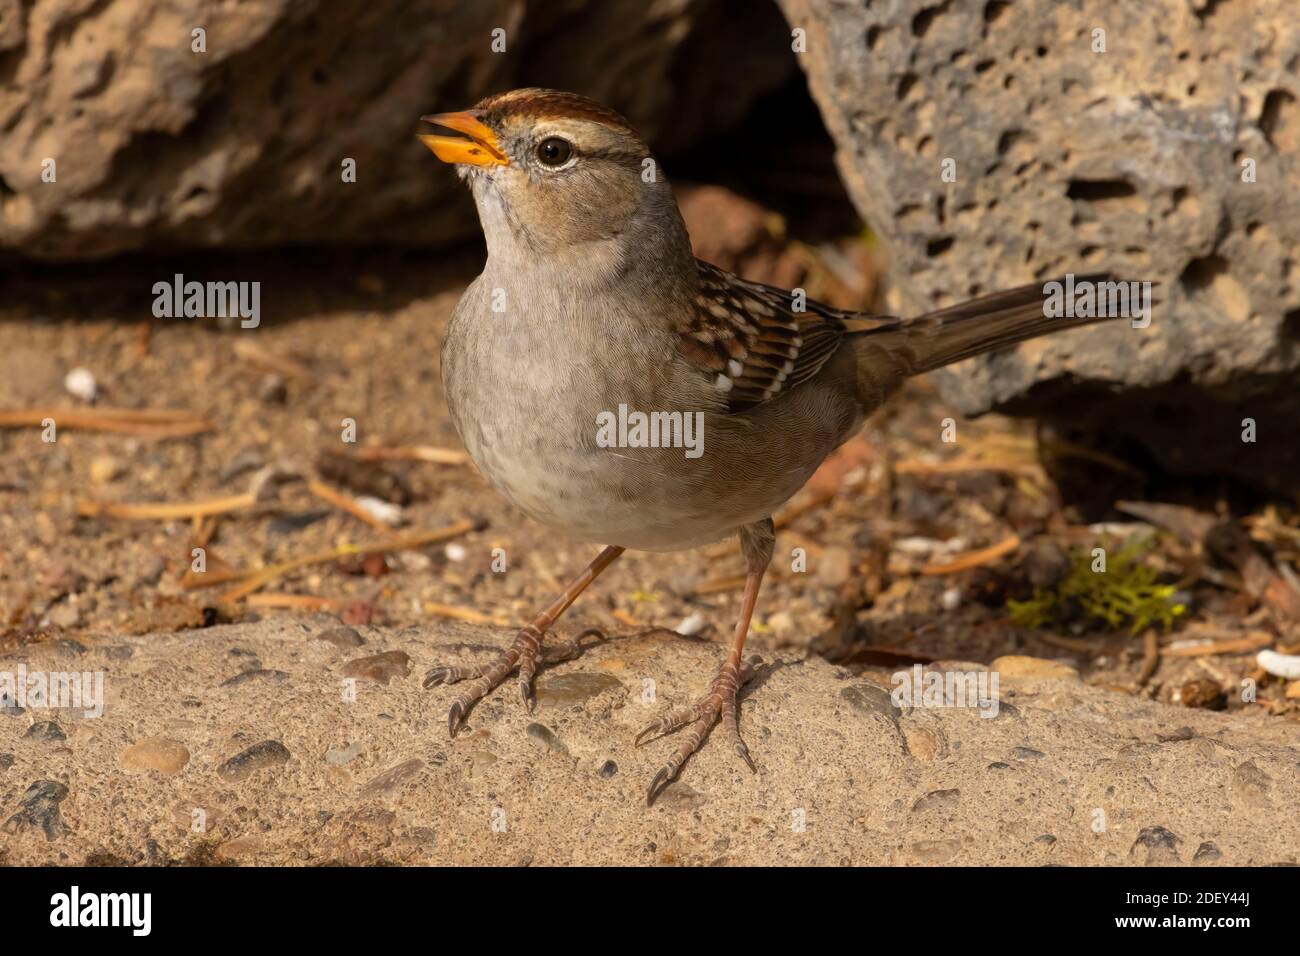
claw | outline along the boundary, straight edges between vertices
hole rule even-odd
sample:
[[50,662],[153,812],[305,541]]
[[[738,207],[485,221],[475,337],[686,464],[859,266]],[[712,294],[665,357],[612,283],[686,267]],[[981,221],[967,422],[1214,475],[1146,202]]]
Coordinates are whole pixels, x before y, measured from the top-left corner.
[[457,700],[450,709],[449,713],[448,722],[449,736],[453,738],[456,736],[459,726],[464,716],[465,708],[461,701]]
[[670,775],[670,769],[666,766],[658,771],[651,784],[647,792],[647,798],[646,805],[651,806],[656,798],[662,790],[661,784],[665,786],[669,779]]
[[748,751],[748,748],[742,740],[737,739],[734,746],[735,753],[743,759],[752,773],[756,773],[756,767]]

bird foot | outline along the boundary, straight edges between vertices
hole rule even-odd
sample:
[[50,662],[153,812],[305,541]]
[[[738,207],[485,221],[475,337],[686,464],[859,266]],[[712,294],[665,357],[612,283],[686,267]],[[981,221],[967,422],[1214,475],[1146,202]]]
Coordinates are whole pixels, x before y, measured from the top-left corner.
[[658,717],[638,733],[635,740],[636,747],[690,725],[686,738],[653,779],[647,792],[647,806],[652,805],[657,796],[671,783],[690,756],[700,748],[714,726],[721,720],[728,733],[735,753],[745,761],[751,772],[757,772],[747,747],[739,733],[737,695],[740,688],[752,678],[759,658],[737,664],[727,661],[711,683],[709,693],[690,706],[670,709]]
[[598,628],[588,628],[572,639],[550,648],[543,648],[544,634],[536,625],[530,624],[520,629],[510,647],[484,666],[467,667],[447,666],[434,668],[427,672],[423,682],[424,689],[471,680],[469,687],[455,699],[449,711],[448,724],[449,735],[454,738],[467,713],[475,704],[506,679],[518,667],[517,685],[525,709],[531,712],[535,704],[533,682],[539,663],[548,665],[575,658],[582,653],[582,638],[595,635],[604,640],[604,632]]

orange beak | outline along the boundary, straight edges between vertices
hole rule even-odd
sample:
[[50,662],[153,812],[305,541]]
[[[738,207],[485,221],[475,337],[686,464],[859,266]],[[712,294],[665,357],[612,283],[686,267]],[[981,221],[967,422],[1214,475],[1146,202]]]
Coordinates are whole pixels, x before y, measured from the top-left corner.
[[463,163],[478,166],[508,165],[509,161],[500,149],[497,139],[492,130],[482,123],[475,111],[464,111],[423,116],[421,120],[456,131],[464,136],[450,136],[421,134],[417,136],[441,161],[453,164]]

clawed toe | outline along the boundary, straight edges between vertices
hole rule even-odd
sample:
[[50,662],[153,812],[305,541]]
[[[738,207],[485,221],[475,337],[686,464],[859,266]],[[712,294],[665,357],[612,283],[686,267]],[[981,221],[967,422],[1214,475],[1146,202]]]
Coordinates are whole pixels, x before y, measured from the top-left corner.
[[673,709],[661,715],[644,728],[636,737],[635,746],[690,725],[686,738],[655,775],[647,791],[648,807],[677,775],[686,762],[702,745],[715,725],[722,721],[732,739],[734,752],[745,762],[751,772],[756,773],[756,767],[739,732],[737,713],[737,690],[754,674],[754,662],[735,664],[727,662],[714,680],[709,693],[692,707]]

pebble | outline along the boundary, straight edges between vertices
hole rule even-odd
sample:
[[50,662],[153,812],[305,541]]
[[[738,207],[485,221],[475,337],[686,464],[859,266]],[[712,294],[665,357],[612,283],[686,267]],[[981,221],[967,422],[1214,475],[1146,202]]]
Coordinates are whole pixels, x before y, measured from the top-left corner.
[[425,765],[424,761],[417,758],[412,758],[386,770],[370,779],[361,789],[361,795],[366,796],[383,795],[391,792],[412,779],[424,769]]
[[839,696],[860,712],[881,714],[896,725],[901,711],[894,705],[891,694],[888,690],[870,682],[859,682],[840,689]]
[[354,660],[345,665],[342,672],[343,676],[376,682],[386,686],[390,680],[396,677],[406,678],[410,673],[410,656],[401,651],[390,651]]
[[255,744],[223,763],[217,770],[218,776],[229,782],[236,782],[244,780],[258,770],[282,765],[290,759],[290,752],[280,741],[268,739]]
[[1142,828],[1130,851],[1130,859],[1140,858],[1144,847],[1146,852],[1144,861],[1146,865],[1168,865],[1180,863],[1177,853],[1177,846],[1181,842],[1172,832],[1161,826]]
[[911,856],[922,862],[939,864],[949,862],[960,852],[961,844],[959,840],[953,839],[935,840],[919,841],[911,845]]
[[252,682],[266,682],[281,683],[288,680],[289,676],[285,671],[257,668],[244,671],[222,682],[221,687],[233,687]]
[[326,751],[324,759],[329,764],[335,766],[343,766],[350,762],[362,753],[364,748],[360,742],[354,742],[344,748],[333,748]]
[[1079,675],[1076,669],[1054,661],[1025,655],[1006,655],[996,658],[990,666],[990,671],[996,671],[1003,677],[1019,677],[1046,680],[1077,680]]
[[454,542],[449,542],[444,549],[444,553],[448,560],[454,562],[463,562],[467,556],[467,549],[461,544]]
[[258,396],[263,403],[283,405],[287,401],[288,393],[287,384],[283,376],[276,373],[270,373],[262,378],[258,387]]
[[708,622],[702,613],[696,611],[683,618],[681,622],[676,626],[675,631],[684,636],[691,637],[700,634],[707,626]]
[[66,734],[55,721],[43,721],[32,724],[23,735],[25,739],[45,741],[58,741],[66,739]]
[[473,776],[497,763],[499,759],[496,754],[485,750],[477,750],[471,753],[471,762],[470,775]]
[[1018,746],[1012,750],[1012,758],[1020,760],[1039,759],[1046,756],[1044,752],[1031,748],[1022,746]]
[[93,458],[90,463],[89,472],[92,482],[98,485],[108,484],[117,479],[123,472],[124,467],[121,461],[113,456],[101,455]]
[[912,813],[922,813],[933,810],[947,810],[956,808],[960,800],[960,789],[943,789],[929,792],[917,799],[912,808]]
[[82,612],[78,604],[70,600],[60,602],[50,610],[48,616],[51,624],[61,628],[72,629],[80,626],[82,619]]
[[1218,682],[1208,678],[1199,678],[1186,681],[1181,687],[1179,693],[1181,703],[1185,706],[1198,709],[1217,710],[1226,709],[1227,699],[1226,695]]
[[622,688],[622,684],[616,677],[606,674],[578,672],[554,675],[539,681],[536,690],[537,705],[560,706],[580,704],[604,691]]
[[708,802],[708,798],[688,784],[679,780],[671,783],[661,791],[655,802],[656,806],[662,805],[669,809],[677,811],[694,810],[703,806]]
[[97,395],[97,384],[94,374],[84,367],[78,367],[69,371],[66,375],[64,381],[65,390],[76,398],[87,403],[93,403]]
[[67,786],[56,781],[44,779],[33,782],[25,792],[18,811],[5,822],[3,829],[7,834],[17,834],[38,827],[44,832],[46,839],[52,841],[64,835],[69,830],[60,817],[59,805],[69,794]]
[[341,649],[347,649],[361,646],[366,642],[354,628],[346,626],[332,628],[316,635],[313,639],[329,643]]
[[552,730],[542,724],[534,722],[529,724],[526,729],[526,733],[533,744],[548,752],[559,753],[567,753],[568,749]]
[[960,588],[952,587],[943,591],[940,600],[941,605],[945,611],[954,611],[958,609],[962,602],[962,592]]
[[615,761],[611,760],[606,760],[601,766],[598,771],[598,775],[605,779],[611,778],[618,773],[618,767]]
[[1193,862],[1215,862],[1222,858],[1222,854],[1216,844],[1207,841],[1200,844],[1193,857]]
[[13,765],[15,759],[13,753],[0,753],[0,770],[6,770]]
[[179,772],[188,764],[191,755],[185,746],[177,740],[164,737],[150,737],[142,740],[125,749],[119,756],[119,762],[127,770],[155,770],[167,775],[173,775]]

